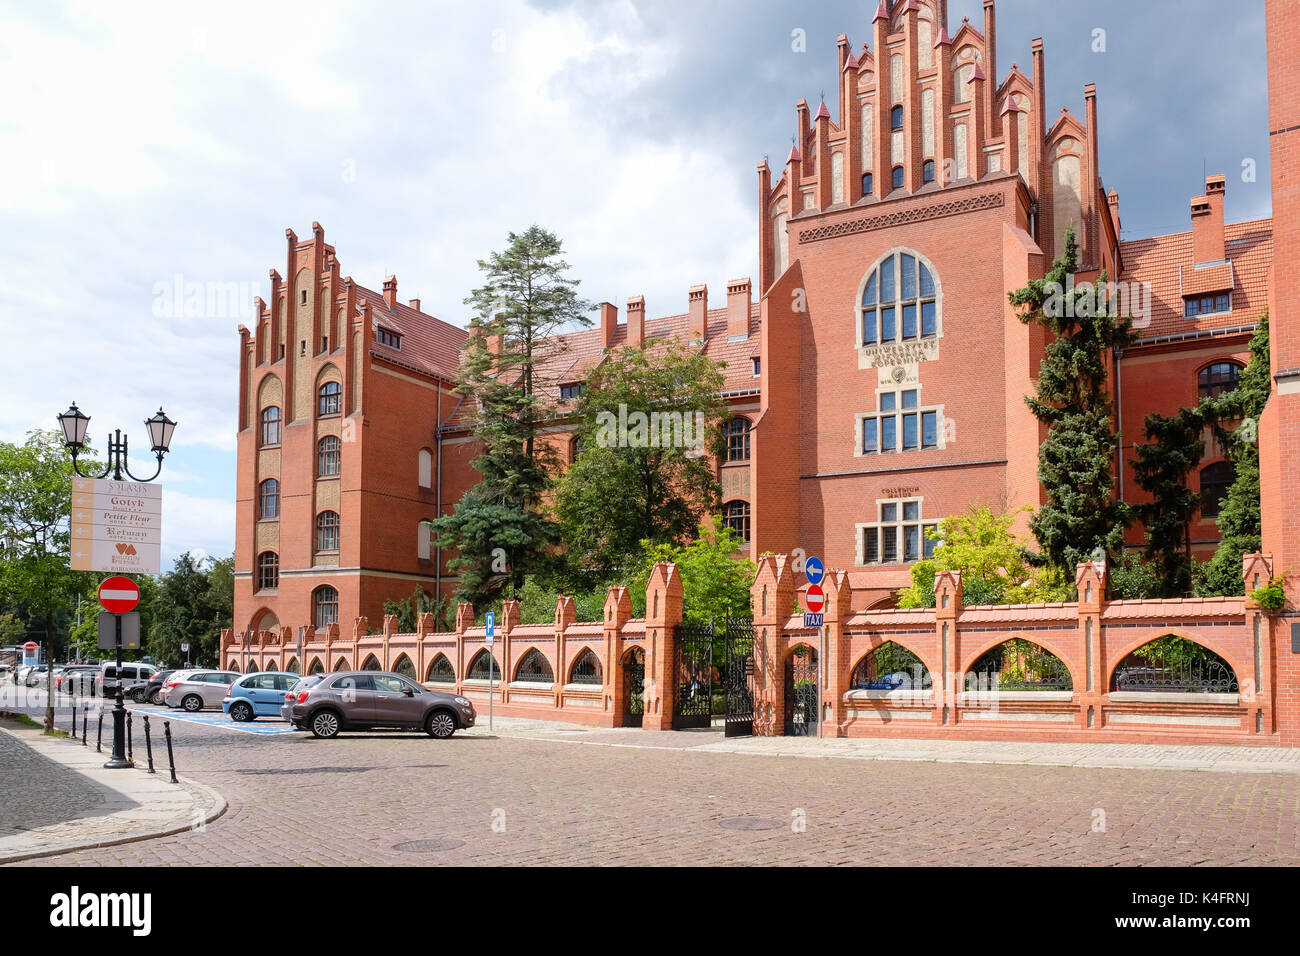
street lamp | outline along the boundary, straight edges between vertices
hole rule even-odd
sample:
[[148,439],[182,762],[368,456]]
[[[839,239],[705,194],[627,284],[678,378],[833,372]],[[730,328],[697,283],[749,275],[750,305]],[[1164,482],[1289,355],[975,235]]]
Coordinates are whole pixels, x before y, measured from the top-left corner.
[[[102,473],[95,475],[82,474],[76,458],[84,449],[90,417],[81,412],[74,401],[67,411],[57,416],[67,447],[71,454],[74,471],[81,478],[105,479],[111,472],[115,480],[122,480],[124,475],[134,482],[149,482],[157,478],[161,471],[163,459],[168,450],[177,423],[169,419],[162,409],[145,421],[151,443],[151,451],[156,455],[157,465],[154,475],[142,479],[131,473],[128,466],[128,440],[118,428],[109,439],[107,463]],[[111,759],[103,766],[110,769],[127,767],[125,735],[126,712],[124,702],[122,675],[123,667],[120,622],[120,617],[116,645],[117,683],[116,700],[113,712],[113,749]]]

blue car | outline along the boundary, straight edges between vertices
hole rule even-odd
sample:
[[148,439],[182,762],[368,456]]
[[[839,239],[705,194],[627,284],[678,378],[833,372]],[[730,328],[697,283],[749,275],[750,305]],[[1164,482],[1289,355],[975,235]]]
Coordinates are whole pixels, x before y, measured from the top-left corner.
[[230,687],[227,695],[222,702],[222,708],[234,721],[242,722],[250,721],[260,716],[281,717],[280,710],[285,696],[302,675],[286,672],[267,671],[252,673],[236,680]]

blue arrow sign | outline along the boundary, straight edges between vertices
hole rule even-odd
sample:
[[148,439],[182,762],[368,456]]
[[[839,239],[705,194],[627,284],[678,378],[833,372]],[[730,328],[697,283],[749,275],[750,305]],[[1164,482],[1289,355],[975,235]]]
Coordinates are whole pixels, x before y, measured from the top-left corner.
[[824,565],[819,557],[814,556],[808,558],[805,563],[805,574],[809,583],[815,585],[819,585],[822,581],[824,577]]

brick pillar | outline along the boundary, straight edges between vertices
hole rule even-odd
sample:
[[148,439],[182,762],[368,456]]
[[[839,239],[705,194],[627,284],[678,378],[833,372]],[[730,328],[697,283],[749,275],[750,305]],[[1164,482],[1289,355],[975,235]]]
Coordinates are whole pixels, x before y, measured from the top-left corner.
[[457,606],[455,622],[456,645],[454,656],[457,692],[462,692],[468,665],[465,650],[465,632],[474,625],[474,615],[473,604],[466,602],[459,602]]
[[557,599],[554,615],[554,626],[555,630],[554,645],[555,650],[553,658],[556,668],[553,686],[554,694],[554,706],[559,710],[563,704],[563,694],[562,689],[567,679],[569,665],[566,654],[564,634],[568,627],[576,622],[576,605],[572,597],[560,595]]
[[788,555],[766,555],[758,560],[758,570],[751,588],[751,606],[754,625],[754,734],[764,736],[782,736],[784,729],[784,671],[782,653],[785,642],[781,634],[795,600],[795,575]]
[[1102,636],[1101,615],[1106,598],[1107,584],[1107,571],[1105,561],[1078,563],[1076,572],[1079,659],[1070,670],[1078,676],[1073,687],[1081,706],[1077,724],[1080,729],[1099,729],[1102,725],[1102,704],[1108,691],[1107,652]]
[[935,620],[937,644],[936,666],[940,669],[938,674],[932,674],[932,686],[934,690],[934,717],[937,723],[949,725],[958,721],[959,695],[964,688],[961,657],[962,651],[956,623],[962,607],[962,581],[960,571],[944,570],[935,574],[935,593],[936,597]]
[[381,665],[386,671],[391,671],[393,663],[390,650],[391,640],[398,627],[398,617],[394,614],[385,614],[383,628],[383,648]]
[[[851,589],[847,573],[840,570],[827,570],[823,582],[826,600],[824,618],[826,660],[824,665],[826,699],[822,701],[819,718],[828,722],[823,731],[825,736],[847,736],[847,723],[844,708],[844,696],[849,687],[850,642],[845,632],[851,614]],[[826,716],[828,702],[830,706],[830,717]]]
[[504,705],[509,699],[509,684],[513,670],[513,649],[511,645],[511,633],[521,622],[520,604],[516,599],[503,602],[496,628],[497,645],[500,649],[499,665],[501,669],[500,700]]
[[652,569],[647,586],[645,668],[643,730],[669,730],[672,726],[676,677],[674,672],[675,628],[682,620],[683,587],[676,564],[659,562]]
[[631,601],[628,589],[622,586],[610,586],[603,611],[603,632],[605,652],[602,667],[605,712],[612,714],[615,726],[620,726],[625,707],[626,683],[624,677],[623,656],[625,649],[622,630],[631,616]]
[[431,661],[426,659],[428,656],[425,642],[429,635],[435,632],[436,626],[433,612],[426,611],[418,615],[416,626],[416,660],[413,662],[416,668],[417,681],[422,682],[428,678],[427,669]]
[[[1273,574],[1273,556],[1255,552],[1243,556],[1243,576],[1245,591],[1245,617],[1252,648],[1253,672],[1238,675],[1242,701],[1249,707],[1249,732],[1269,734],[1276,732],[1276,692],[1272,678],[1273,664],[1272,616],[1259,606],[1251,594],[1256,588],[1267,586]],[[1289,645],[1276,647],[1278,653],[1287,654],[1290,649]]]

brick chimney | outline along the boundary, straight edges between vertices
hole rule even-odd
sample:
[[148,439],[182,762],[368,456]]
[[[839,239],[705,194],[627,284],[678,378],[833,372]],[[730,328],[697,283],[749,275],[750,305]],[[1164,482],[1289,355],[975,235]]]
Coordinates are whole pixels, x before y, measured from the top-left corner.
[[707,326],[708,294],[706,285],[701,284],[691,287],[689,291],[689,328],[691,341],[699,341],[705,338]]
[[751,280],[747,277],[742,279],[732,279],[727,284],[727,334],[729,339],[735,337],[748,338],[751,307]]
[[627,343],[629,347],[639,348],[643,347],[645,335],[645,305],[643,295],[628,299],[626,308],[627,314]]
[[1226,182],[1225,175],[1207,176],[1204,195],[1192,197],[1190,202],[1192,223],[1194,262],[1199,263],[1225,260],[1224,219],[1223,206]]
[[618,314],[616,306],[608,302],[601,302],[600,307],[600,318],[601,338],[603,347],[608,348],[612,342],[618,323]]
[[421,312],[421,300],[418,298],[414,298],[409,301],[409,307],[417,312]]
[[385,279],[383,286],[383,298],[390,309],[394,308],[397,302],[397,280],[395,276],[390,276]]

